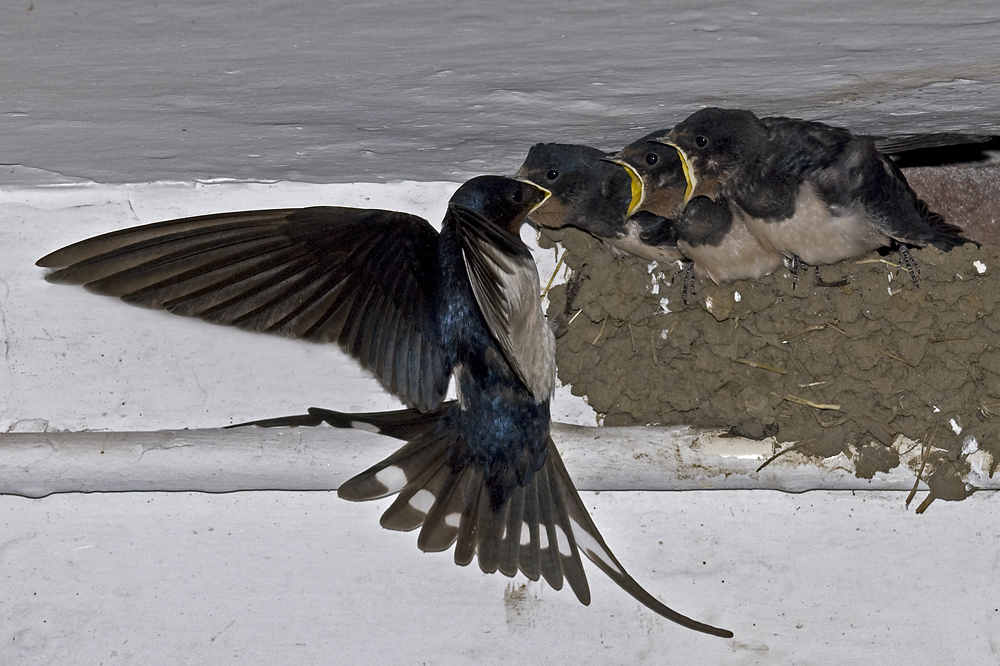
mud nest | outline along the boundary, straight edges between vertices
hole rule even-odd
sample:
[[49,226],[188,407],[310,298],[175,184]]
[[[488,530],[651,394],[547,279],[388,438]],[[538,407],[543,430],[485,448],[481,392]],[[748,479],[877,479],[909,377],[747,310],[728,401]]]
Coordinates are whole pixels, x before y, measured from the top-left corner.
[[[616,257],[598,240],[569,228],[540,238],[543,248],[563,244],[569,269],[583,278],[569,311],[577,314],[557,343],[558,377],[603,416],[604,425],[664,424],[724,429],[753,439],[773,435],[778,441],[797,442],[799,452],[826,457],[842,451],[853,458],[858,476],[867,478],[900,464],[893,443],[899,435],[926,442],[933,438],[935,468],[960,463],[969,450],[982,449],[992,456],[991,476],[1000,458],[1000,350],[1000,318],[993,317],[1000,295],[1000,257],[995,249],[969,245],[944,253],[932,248],[912,252],[920,268],[918,288],[896,264],[897,255],[876,255],[821,268],[824,282],[846,281],[840,287],[818,286],[811,271],[799,276],[796,286],[786,270],[756,281],[719,286],[699,280],[687,306],[682,301],[678,265],[658,265],[631,257]],[[549,292],[549,317],[560,313],[565,306],[566,284]],[[942,488],[938,495],[965,495],[964,487]]]

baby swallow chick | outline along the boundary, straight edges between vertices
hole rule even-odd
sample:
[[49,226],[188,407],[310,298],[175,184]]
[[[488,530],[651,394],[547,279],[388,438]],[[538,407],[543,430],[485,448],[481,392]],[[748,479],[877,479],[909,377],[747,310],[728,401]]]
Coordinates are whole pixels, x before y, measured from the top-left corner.
[[[694,197],[694,179],[675,147],[654,140],[662,131],[638,139],[621,150],[615,159],[642,183],[642,191],[637,208],[672,221],[672,231],[678,250],[692,263],[684,281],[684,301],[692,287],[694,276],[711,278],[716,284],[744,279],[755,279],[771,273],[782,265],[783,258],[781,254],[760,242],[748,231],[742,211],[730,205],[704,184],[701,193]],[[647,228],[644,233],[647,237],[656,231]]]
[[642,184],[634,173],[608,160],[607,154],[595,148],[581,145],[550,143],[538,143],[531,148],[517,175],[551,191],[553,195],[530,215],[529,221],[540,227],[557,228],[569,226],[581,229],[602,240],[621,252],[668,264],[681,258],[670,220],[645,212],[636,211],[642,192]]
[[891,159],[878,151],[874,139],[820,123],[781,117],[759,118],[749,111],[708,108],[695,113],[655,140],[676,147],[691,181],[691,197],[703,195],[741,210],[748,230],[763,246],[775,250],[795,264],[824,265],[855,257],[882,247],[899,247],[903,265],[917,284],[917,268],[906,246],[924,247],[931,244],[945,251],[969,241],[961,235],[961,229],[947,223],[919,200]]

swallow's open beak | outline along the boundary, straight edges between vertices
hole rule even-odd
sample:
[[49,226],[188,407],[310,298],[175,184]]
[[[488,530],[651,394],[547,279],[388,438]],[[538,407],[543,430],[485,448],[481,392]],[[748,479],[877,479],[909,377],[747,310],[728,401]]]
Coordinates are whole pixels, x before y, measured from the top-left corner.
[[551,191],[529,180],[522,178],[515,178],[519,181],[531,186],[538,191],[541,197],[528,211],[525,216],[529,215],[545,203],[552,195]]
[[644,198],[644,184],[641,178],[634,168],[619,158],[615,157],[602,158],[607,161],[618,165],[625,169],[629,176],[631,181],[631,200],[627,210],[626,217],[631,216],[640,206]]
[[693,196],[693,193],[697,185],[697,177],[691,165],[691,161],[685,152],[675,143],[671,141],[666,137],[661,138],[652,139],[653,142],[672,147],[676,150],[680,158],[683,172],[686,182],[686,186],[684,202],[684,207],[688,204]]

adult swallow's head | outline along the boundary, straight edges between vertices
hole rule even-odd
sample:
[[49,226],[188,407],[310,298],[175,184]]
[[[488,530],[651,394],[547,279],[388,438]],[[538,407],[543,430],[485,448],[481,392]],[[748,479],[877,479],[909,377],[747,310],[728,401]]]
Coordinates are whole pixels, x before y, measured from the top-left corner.
[[465,209],[497,227],[502,228],[516,235],[526,217],[550,196],[551,192],[533,183],[523,180],[498,176],[478,176],[467,181],[458,189],[449,201],[449,209]]

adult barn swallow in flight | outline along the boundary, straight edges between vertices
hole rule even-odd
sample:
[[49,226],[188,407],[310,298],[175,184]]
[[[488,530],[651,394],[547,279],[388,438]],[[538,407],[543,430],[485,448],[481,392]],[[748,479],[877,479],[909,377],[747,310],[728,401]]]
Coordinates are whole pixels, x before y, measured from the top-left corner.
[[[58,250],[37,261],[40,266],[58,269],[45,276],[52,283],[73,284],[135,304],[251,330],[319,342],[337,342],[412,408],[401,411],[350,416],[345,424],[334,411],[314,410],[312,416],[284,419],[296,425],[325,419],[338,426],[374,426],[379,432],[408,441],[396,453],[341,485],[338,495],[354,501],[400,494],[380,520],[387,529],[421,530],[416,544],[425,551],[443,551],[455,544],[455,562],[467,566],[476,554],[483,572],[522,573],[534,581],[542,576],[557,590],[565,579],[584,605],[591,598],[580,556],[582,552],[623,589],[654,612],[691,629],[728,638],[732,633],[687,618],[656,600],[629,575],[608,548],[578,494],[551,439],[549,404],[555,377],[555,341],[541,310],[537,269],[518,233],[523,220],[549,193],[526,181],[483,175],[464,183],[450,200],[440,234],[423,218],[399,212],[330,207],[228,213],[181,219],[112,232]],[[450,377],[456,378],[458,400],[445,402]]]
[[647,259],[667,263],[681,259],[672,230],[672,221],[649,213],[636,211],[642,195],[643,187],[636,174],[610,161],[607,154],[595,148],[575,144],[538,143],[531,148],[517,175],[552,192],[552,196],[529,215],[529,220],[537,226],[551,228],[570,226],[586,231],[620,251]]
[[820,123],[781,117],[759,118],[749,111],[708,108],[696,112],[656,140],[677,148],[690,182],[689,198],[703,195],[738,207],[745,215],[746,227],[762,244],[781,253],[793,262],[816,266],[833,263],[883,247],[898,246],[903,263],[917,284],[916,265],[906,247],[933,245],[944,251],[970,241],[960,235],[961,229],[947,223],[919,200],[891,159],[877,150],[876,140]]

